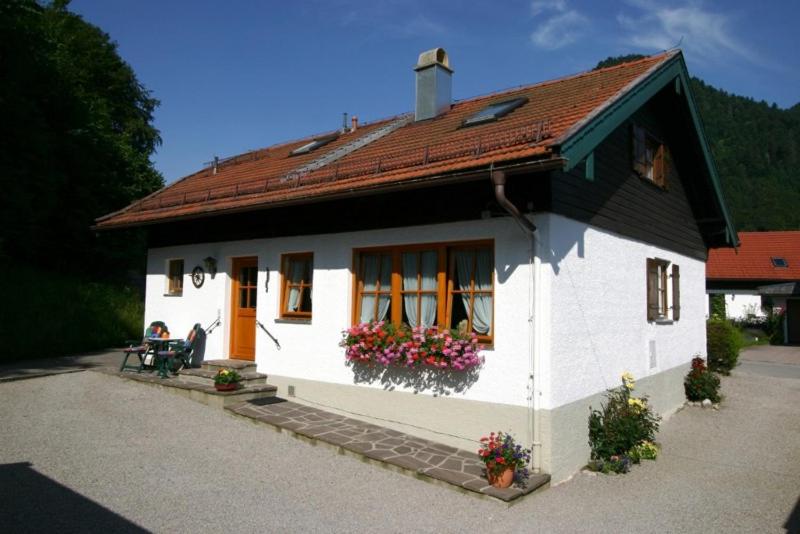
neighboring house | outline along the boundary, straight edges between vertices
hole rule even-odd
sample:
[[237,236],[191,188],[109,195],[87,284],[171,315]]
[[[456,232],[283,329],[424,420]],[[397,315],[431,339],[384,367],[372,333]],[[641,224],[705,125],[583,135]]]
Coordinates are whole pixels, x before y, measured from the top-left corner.
[[784,339],[790,343],[800,343],[800,231],[769,231],[765,232],[739,232],[740,247],[734,249],[717,249],[710,252],[706,270],[708,295],[724,294],[726,316],[732,319],[765,318],[768,311],[786,312]]
[[[416,68],[416,112],[258,150],[213,164],[97,222],[98,230],[146,227],[149,245],[145,321],[164,320],[177,333],[220,316],[223,324],[207,341],[208,356],[255,360],[283,395],[471,450],[482,435],[501,429],[534,446],[534,466],[562,481],[586,463],[588,406],[599,406],[605,389],[617,386],[624,371],[631,371],[660,413],[674,412],[684,399],[682,381],[693,355],[705,353],[705,264],[708,248],[731,246],[737,240],[721,196],[716,172],[691,93],[682,53],[672,51],[625,64],[451,103],[452,68],[443,49],[422,53]],[[339,341],[348,325],[373,319],[453,328],[466,325],[486,344],[484,366],[470,373],[347,366]],[[207,272],[200,288],[191,283],[201,267]],[[279,348],[261,328],[259,323],[281,342]]]

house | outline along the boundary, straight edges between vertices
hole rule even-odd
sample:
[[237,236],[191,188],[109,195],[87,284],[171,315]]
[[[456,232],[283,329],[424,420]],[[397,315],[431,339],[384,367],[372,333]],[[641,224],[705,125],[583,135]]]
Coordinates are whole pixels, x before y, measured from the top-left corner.
[[[444,49],[434,49],[418,57],[415,112],[285,143],[219,161],[97,221],[97,230],[145,227],[149,242],[145,322],[162,319],[179,332],[220,317],[223,325],[206,340],[210,356],[254,360],[282,395],[470,450],[488,431],[507,430],[534,447],[534,467],[562,481],[586,463],[588,406],[598,406],[606,389],[617,386],[624,371],[633,373],[659,413],[669,414],[684,400],[682,381],[692,356],[705,353],[705,264],[708,248],[733,246],[736,240],[690,89],[681,51],[671,51],[624,64],[452,103],[453,68]],[[375,320],[471,329],[485,346],[483,366],[466,372],[348,365],[339,342],[349,325]]]
[[707,291],[709,295],[724,294],[726,316],[731,319],[764,318],[769,310],[785,313],[783,339],[790,343],[800,343],[800,231],[767,231],[763,232],[742,232],[738,234],[740,245],[737,249],[721,248],[710,251],[706,267]]

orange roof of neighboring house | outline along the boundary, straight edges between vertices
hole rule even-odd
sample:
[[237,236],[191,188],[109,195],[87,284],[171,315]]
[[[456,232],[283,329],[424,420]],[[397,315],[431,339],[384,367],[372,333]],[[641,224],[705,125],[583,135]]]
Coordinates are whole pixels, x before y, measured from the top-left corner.
[[[800,281],[800,231],[771,231],[767,232],[739,232],[740,245],[738,249],[729,248],[711,249],[706,266],[706,277],[710,280],[751,280]],[[778,267],[773,264],[773,258],[782,258],[786,261],[787,267]]]
[[[679,52],[668,52],[627,63],[454,103],[451,109],[435,118],[418,122],[410,122],[321,168],[297,174],[292,172],[345,145],[402,118],[397,117],[363,125],[328,144],[307,154],[290,156],[291,152],[319,136],[254,151],[223,161],[215,175],[209,167],[184,178],[119,211],[97,219],[98,228],[156,223],[165,220],[236,210],[261,208],[269,205],[397,184],[413,180],[473,169],[486,168],[489,164],[522,160],[558,157],[554,148],[588,121],[593,115],[613,102],[646,76]],[[467,127],[462,126],[464,120],[488,105],[517,97],[527,97],[527,103],[493,122]]]

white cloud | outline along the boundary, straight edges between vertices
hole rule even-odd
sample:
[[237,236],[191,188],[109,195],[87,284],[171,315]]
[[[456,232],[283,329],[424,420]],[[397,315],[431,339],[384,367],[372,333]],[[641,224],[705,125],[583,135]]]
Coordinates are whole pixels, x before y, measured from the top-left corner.
[[531,11],[534,16],[546,11],[557,11],[562,12],[567,9],[566,0],[534,0],[531,5]]
[[576,10],[570,8],[565,0],[534,0],[531,5],[531,11],[535,20],[542,20],[537,23],[536,28],[531,34],[531,41],[540,48],[551,50],[561,48],[577,41],[583,34],[589,23],[588,18]]
[[628,44],[638,48],[665,50],[679,45],[698,60],[713,61],[725,60],[733,55],[752,61],[759,61],[758,56],[732,35],[730,15],[709,11],[698,3],[692,3],[674,6],[666,6],[643,0],[636,0],[627,2],[640,12],[635,15],[620,13],[616,18],[621,27],[628,32],[625,40]]

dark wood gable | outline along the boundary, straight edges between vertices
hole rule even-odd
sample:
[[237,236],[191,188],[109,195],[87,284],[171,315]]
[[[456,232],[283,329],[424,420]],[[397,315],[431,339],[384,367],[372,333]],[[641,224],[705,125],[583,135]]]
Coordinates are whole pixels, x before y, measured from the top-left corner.
[[[685,138],[686,124],[676,109],[679,105],[670,89],[665,89],[613,131],[594,149],[589,170],[585,160],[568,171],[555,171],[550,173],[549,192],[541,186],[532,196],[541,198],[546,195],[546,206],[540,200],[539,207],[616,233],[703,260],[707,257],[707,243],[698,221],[702,216],[702,194],[697,189],[704,180],[700,173],[702,163],[690,149],[691,143]],[[653,159],[663,172],[663,181],[644,178],[636,162],[634,137],[643,128],[654,138],[662,142],[664,149]]]

